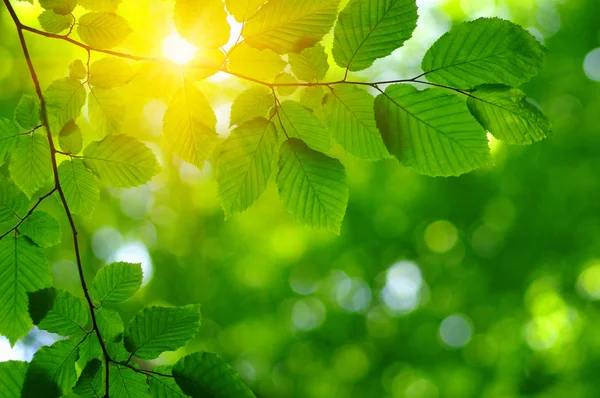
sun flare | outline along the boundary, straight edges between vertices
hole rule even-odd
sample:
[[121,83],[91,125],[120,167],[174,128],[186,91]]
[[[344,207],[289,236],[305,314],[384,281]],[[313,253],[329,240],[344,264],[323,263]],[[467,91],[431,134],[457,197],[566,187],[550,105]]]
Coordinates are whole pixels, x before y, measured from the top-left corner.
[[186,64],[194,58],[198,48],[193,45],[181,37],[175,32],[165,38],[163,42],[163,55],[168,59],[180,65]]

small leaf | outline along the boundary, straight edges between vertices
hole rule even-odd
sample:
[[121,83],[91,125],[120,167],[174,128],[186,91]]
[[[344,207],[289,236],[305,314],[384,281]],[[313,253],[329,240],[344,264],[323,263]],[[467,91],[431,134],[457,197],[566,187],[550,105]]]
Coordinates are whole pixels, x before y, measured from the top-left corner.
[[56,14],[66,15],[71,13],[75,8],[77,4],[77,0],[39,0],[40,6],[47,10],[53,10]]
[[152,151],[142,143],[132,137],[124,135],[109,136],[100,141],[90,143],[84,151],[83,159],[86,166],[90,168],[99,178],[109,185],[121,188],[135,187],[147,183],[158,171],[158,163]]
[[76,79],[83,79],[87,77],[87,70],[85,66],[81,60],[77,59],[72,62],[69,66],[69,77]]
[[11,361],[0,362],[0,390],[2,393],[4,398],[21,398],[21,391],[23,387],[28,364],[27,362],[17,361]]
[[422,68],[426,73],[427,79],[431,82],[463,89],[469,89],[482,84],[505,84],[509,86],[517,86],[527,81],[537,73],[542,65],[545,49],[531,34],[516,24],[497,18],[482,18],[460,24],[441,37],[426,53],[422,63]]
[[19,130],[19,126],[14,122],[8,119],[0,117],[0,164],[3,164],[5,161],[7,156],[12,154],[18,146],[21,136]]
[[375,110],[377,125],[382,134],[388,150],[399,159],[402,164],[415,170],[420,173],[432,176],[456,176],[473,170],[490,163],[490,155],[486,133],[468,111],[462,98],[441,89],[429,89],[422,91],[407,85],[393,85],[388,87],[384,94],[379,95],[375,102]]
[[265,87],[257,87],[251,88],[241,93],[232,103],[230,119],[230,126],[239,125],[258,117],[263,117],[267,115],[269,109],[273,107],[274,102],[271,91]]
[[116,89],[108,89],[92,88],[89,93],[88,100],[89,118],[91,123],[95,128],[100,137],[104,137],[111,134],[120,133],[125,116],[125,107],[123,99]]
[[200,310],[199,305],[188,305],[180,307],[147,307],[136,314],[127,327],[124,340],[127,349],[133,357],[150,360],[155,358],[165,351],[173,351],[183,346],[186,342],[194,337],[200,325]]
[[27,210],[28,201],[26,197],[16,186],[13,181],[2,176],[0,176],[0,222],[17,221]]
[[122,0],[78,0],[78,4],[89,10],[98,11],[115,12],[119,6]]
[[230,14],[234,16],[237,21],[241,23],[250,19],[256,12],[267,0],[225,0],[226,5],[228,10]]
[[121,262],[117,262],[105,266],[98,272],[92,283],[91,296],[94,301],[100,306],[104,304],[115,304],[126,300],[132,296],[140,288],[142,281],[142,270],[140,264],[136,264]]
[[210,157],[217,143],[217,137],[216,128],[217,120],[209,102],[196,85],[191,84],[176,92],[164,116],[163,133],[166,140],[175,154],[183,160],[201,168],[206,160]]
[[[279,84],[285,84],[282,86],[278,86],[277,89],[278,93],[282,96],[287,96],[292,95],[298,87],[294,85],[298,82],[293,75],[286,73],[282,73],[278,75],[274,78],[274,83]],[[290,84],[289,86],[286,84]]]
[[33,322],[39,329],[65,336],[75,335],[82,336],[85,332],[85,328],[89,320],[88,311],[79,298],[76,297],[66,291],[56,290],[53,288],[46,288],[29,294],[29,309]]
[[67,393],[77,380],[77,373],[75,365],[78,354],[78,349],[77,342],[70,340],[60,340],[48,347],[42,347],[35,354],[29,366],[26,374],[24,387],[22,393],[22,398],[57,398]]
[[78,214],[84,216],[90,216],[93,212],[99,200],[99,188],[95,177],[84,165],[82,159],[73,159],[62,162],[58,168],[59,177],[66,200],[70,210],[74,214]]
[[205,48],[217,48],[224,45],[228,42],[230,34],[230,26],[227,20],[227,13],[221,0],[202,0],[201,7],[196,0],[176,0],[175,5],[174,20],[176,28],[180,35],[198,47]]
[[73,18],[70,14],[62,15],[58,14],[51,10],[46,10],[39,15],[38,20],[43,30],[50,33],[58,34],[70,28],[74,22]]
[[469,108],[474,117],[481,123],[483,127],[497,138],[510,144],[524,145],[539,141],[547,137],[551,132],[550,122],[537,107],[527,101],[525,93],[518,89],[504,86],[481,86],[474,91],[468,101]]
[[15,120],[20,126],[26,130],[31,130],[37,126],[40,122],[40,106],[38,98],[30,95],[25,94],[21,96],[21,97],[17,106],[15,110]]
[[329,68],[328,57],[322,44],[318,44],[312,48],[308,48],[297,54],[291,52],[288,56],[291,68],[294,74],[298,79],[309,82],[320,81],[324,79]]
[[90,76],[89,81],[90,85],[100,88],[114,88],[127,84],[133,77],[133,71],[128,62],[120,58],[114,57],[106,57],[94,62],[90,65]]
[[80,376],[73,390],[74,393],[81,397],[103,398],[105,394],[104,369],[102,362],[98,359],[93,359],[87,363]]
[[308,109],[304,107],[299,103],[294,101],[286,101],[281,104],[278,110],[280,118],[286,133],[290,137],[300,138],[309,146],[315,150],[324,152],[329,150],[331,146],[331,138],[329,133],[318,118]]
[[161,376],[164,375],[172,376],[171,366],[159,366],[153,370],[162,375],[152,374],[148,379],[150,395],[154,398],[186,398],[189,396],[183,393],[173,377]]
[[109,396],[112,398],[148,398],[148,386],[146,382],[146,377],[143,373],[138,373],[127,367],[116,364],[111,364],[109,368]]
[[52,82],[44,94],[46,101],[48,116],[51,124],[52,130],[55,133],[61,130],[63,126],[72,120],[77,119],[86,100],[86,92],[84,86],[79,80],[71,78],[65,78]]
[[262,51],[252,48],[245,43],[242,43],[233,50],[230,55],[228,67],[231,72],[243,75],[252,78],[267,81],[271,81],[280,73],[284,70],[286,64],[279,55],[272,51],[267,49]]
[[337,65],[352,71],[359,71],[370,67],[376,59],[386,57],[399,48],[410,38],[417,25],[417,6],[415,0],[381,0],[377,1],[363,0],[351,0],[340,14],[335,29],[334,43],[332,52]]
[[337,16],[339,0],[271,0],[261,7],[257,13],[248,21],[244,29],[243,35],[249,45],[258,49],[270,49],[280,54],[292,52],[298,52],[313,46],[322,39],[325,34],[330,30]]
[[77,31],[82,41],[92,47],[99,49],[111,48],[120,44],[132,31],[127,21],[122,16],[107,12],[91,12],[80,17],[78,22]]
[[124,329],[123,322],[118,312],[102,307],[95,311],[95,313],[97,324],[103,338],[103,340],[111,342],[118,342],[122,340]]
[[40,134],[33,134],[29,136],[20,137],[20,142],[15,152],[13,153],[9,168],[11,177],[15,183],[26,195],[29,199],[39,189],[40,189],[49,178],[52,173],[52,167],[50,150],[47,138]]
[[367,92],[352,86],[336,86],[325,97],[323,108],[325,119],[334,138],[346,151],[359,158],[369,160],[378,160],[389,156],[381,134],[377,128],[374,113],[374,98]]
[[205,352],[201,353],[197,352],[186,356],[182,358],[173,366],[172,373],[176,382],[184,393],[193,398],[217,397],[222,398],[256,398],[254,394],[246,385],[235,371],[216,354]]
[[75,155],[81,151],[83,147],[83,139],[82,134],[80,129],[76,123],[70,120],[62,129],[59,134],[59,145],[61,150],[67,153]]
[[19,228],[19,231],[30,238],[35,243],[41,247],[51,247],[57,245],[61,241],[60,227],[58,221],[49,214],[42,211],[35,211],[28,217],[24,221]]
[[279,169],[277,176],[277,182],[280,198],[287,210],[300,222],[316,229],[323,229],[338,233],[345,213],[348,200],[348,192],[344,167],[339,161],[311,149],[301,140],[291,138],[283,143],[280,150]]
[[267,182],[271,174],[271,168],[277,145],[277,132],[273,123],[263,118],[257,118],[234,129],[223,145],[218,162],[217,180],[219,185],[219,195],[227,219],[236,212],[244,211],[254,203],[266,189]]

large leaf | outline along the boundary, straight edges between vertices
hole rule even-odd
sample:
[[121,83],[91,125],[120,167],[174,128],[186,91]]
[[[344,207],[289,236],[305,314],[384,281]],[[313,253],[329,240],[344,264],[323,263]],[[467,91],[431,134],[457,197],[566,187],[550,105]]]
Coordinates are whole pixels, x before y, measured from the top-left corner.
[[94,127],[101,138],[111,134],[119,133],[125,117],[125,107],[123,99],[117,90],[113,89],[109,89],[91,88],[88,98],[89,118],[91,123]]
[[28,368],[25,379],[25,384],[22,393],[22,398],[55,398],[60,397],[67,393],[77,379],[77,373],[75,365],[78,354],[78,347],[77,342],[70,340],[60,340],[48,347],[42,347],[34,356]]
[[217,48],[224,45],[228,42],[230,34],[230,26],[227,20],[227,14],[222,0],[202,0],[201,4],[196,0],[176,0],[175,5],[174,20],[176,28],[180,35],[198,47],[203,48]]
[[83,305],[80,299],[66,291],[56,290],[53,288],[47,288],[29,294],[29,309],[33,322],[41,329],[64,336],[76,335],[81,336],[86,332],[85,328],[89,320],[88,311]]
[[80,397],[99,398],[104,398],[105,384],[103,378],[104,368],[102,362],[98,359],[93,359],[87,363],[72,391]]
[[267,0],[225,0],[225,3],[230,14],[233,15],[238,22],[243,22],[247,20],[256,13],[260,6],[262,6]]
[[271,168],[277,144],[277,131],[273,123],[263,118],[257,118],[234,129],[223,145],[219,158],[217,179],[219,186],[219,193],[225,214],[229,217],[236,212],[243,211],[252,205],[264,191],[271,173]]
[[142,270],[140,264],[136,264],[121,262],[117,262],[102,267],[95,277],[92,284],[91,295],[92,299],[100,306],[104,304],[112,304],[124,301],[131,297],[140,288],[142,281]]
[[248,21],[244,29],[244,37],[250,46],[260,49],[270,49],[281,54],[300,51],[313,46],[322,39],[325,34],[330,30],[337,16],[337,11],[340,0],[270,0]]
[[68,205],[72,213],[84,216],[88,216],[92,214],[99,200],[99,188],[96,178],[85,166],[81,159],[73,159],[65,161],[58,166],[59,179]]
[[312,48],[308,48],[299,53],[292,53],[288,55],[291,68],[294,74],[298,79],[310,82],[323,80],[329,68],[328,57],[322,44],[318,44]]
[[127,21],[122,17],[113,13],[107,12],[92,12],[83,15],[79,18],[77,26],[77,31],[82,41],[94,48],[103,49],[114,47],[122,42],[132,31]]
[[339,161],[309,148],[305,143],[300,140],[292,138],[284,142],[280,148],[279,171],[277,175],[277,183],[281,200],[288,211],[300,222],[316,229],[329,230],[338,233],[345,213],[348,199],[348,192],[344,167]]
[[331,146],[331,138],[329,133],[318,118],[308,109],[299,103],[294,101],[284,101],[278,109],[280,119],[284,129],[288,137],[300,138],[310,147],[318,151],[328,151]]
[[388,56],[395,50],[403,45],[411,36],[417,24],[417,8],[415,0],[351,0],[344,10],[340,14],[335,30],[334,43],[332,53],[337,64],[352,71],[358,71],[370,67],[376,59]]
[[239,126],[253,119],[266,116],[270,108],[272,108],[274,104],[274,100],[271,91],[265,87],[260,86],[258,87],[251,88],[241,93],[232,103],[230,118],[230,126],[238,125]]
[[8,119],[0,117],[0,164],[3,164],[5,160],[8,155],[12,154],[17,147],[19,143],[20,134],[19,127],[16,123]]
[[15,120],[23,129],[30,130],[37,126],[40,122],[40,106],[38,98],[26,94],[22,95],[17,106],[15,110]]
[[133,70],[127,61],[123,59],[115,57],[106,57],[94,62],[90,65],[89,74],[90,72],[89,84],[98,88],[112,88],[121,86],[129,82],[133,77]]
[[16,186],[11,180],[4,177],[5,176],[0,176],[0,222],[14,221],[18,221],[27,210],[28,201],[26,197]]
[[85,165],[91,169],[99,178],[109,185],[124,188],[137,186],[147,183],[158,171],[158,164],[154,155],[150,149],[134,138],[126,135],[119,135],[117,136],[109,136],[101,141],[93,142],[85,148],[83,158]]
[[154,398],[185,398],[189,396],[183,393],[173,377],[168,377],[172,375],[171,366],[159,366],[153,370],[162,375],[155,374],[151,374],[148,380],[150,395]]
[[402,164],[415,170],[420,173],[432,176],[455,176],[471,171],[490,162],[490,157],[486,133],[468,111],[464,99],[442,89],[429,89],[418,92],[414,87],[406,85],[393,85],[388,87],[384,94],[379,95],[375,102],[375,112],[378,127],[390,152],[398,158]]
[[245,384],[237,373],[225,362],[216,354],[204,352],[202,353],[194,353],[181,358],[173,367],[172,372],[176,382],[184,393],[193,398],[217,397],[222,398],[255,398],[254,394]]
[[271,81],[280,73],[284,70],[286,64],[278,54],[268,49],[262,50],[258,50],[249,46],[243,42],[230,53],[228,67],[231,72],[243,75],[252,78],[267,81]]
[[181,347],[189,340],[195,336],[200,324],[200,309],[198,305],[190,305],[179,307],[147,307],[136,314],[127,327],[125,334],[125,346],[132,356],[141,359],[153,359],[159,356],[163,351],[173,351]]
[[178,91],[173,98],[164,116],[163,127],[163,134],[175,154],[183,160],[201,168],[206,160],[210,157],[217,143],[216,123],[217,119],[209,102],[196,85],[190,84]]
[[43,30],[47,32],[57,34],[62,32],[70,28],[74,21],[73,17],[69,14],[65,15],[58,14],[51,10],[46,10],[40,14],[38,18],[40,24]]
[[111,364],[109,368],[109,394],[110,398],[148,398],[148,386],[146,382],[146,377],[143,373],[138,373],[127,367],[116,364]]
[[38,245],[42,247],[51,247],[57,245],[61,241],[60,226],[57,220],[48,213],[39,210],[34,212],[23,222],[19,228],[20,232],[29,238]]
[[81,114],[81,109],[85,103],[86,99],[86,92],[84,86],[79,80],[68,77],[52,82],[44,94],[46,101],[47,110],[53,133],[58,133],[66,123],[77,118]]
[[37,190],[41,188],[48,179],[52,173],[51,155],[47,138],[43,135],[39,134],[31,134],[33,135],[21,137],[19,144],[16,150],[12,155],[9,169],[11,177],[17,186],[30,198]]
[[551,130],[550,122],[537,107],[526,100],[526,95],[521,90],[504,86],[481,86],[471,94],[468,100],[469,109],[475,118],[481,123],[483,127],[497,138],[511,144],[530,144],[546,137],[550,134]]
[[21,390],[22,390],[28,365],[28,363],[19,361],[8,361],[4,362],[0,362],[0,389],[4,398],[21,398]]
[[496,18],[482,18],[474,21],[462,23],[441,37],[427,52],[422,63],[422,68],[425,72],[428,80],[435,83],[464,89],[468,89],[483,84],[505,84],[511,86],[517,86],[527,81],[538,72],[541,67],[545,51],[542,45],[528,32],[519,26],[511,22]]
[[334,139],[348,152],[362,159],[373,160],[384,158],[389,156],[381,135],[376,125],[374,113],[374,99],[368,92],[352,86],[336,86],[325,97],[323,104],[323,109],[326,121]]

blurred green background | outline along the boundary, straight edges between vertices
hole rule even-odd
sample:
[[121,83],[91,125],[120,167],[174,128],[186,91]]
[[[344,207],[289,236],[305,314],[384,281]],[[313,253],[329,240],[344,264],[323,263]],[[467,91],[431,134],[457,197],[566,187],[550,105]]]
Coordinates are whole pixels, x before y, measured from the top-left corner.
[[[600,397],[600,93],[600,1],[589,0],[421,0],[418,32],[406,46],[358,77],[367,80],[416,76],[424,50],[454,23],[482,16],[498,16],[517,22],[531,31],[549,48],[544,70],[523,88],[551,119],[555,136],[530,147],[508,147],[492,141],[495,167],[457,178],[435,179],[420,176],[391,160],[368,164],[344,156],[350,183],[350,202],[340,236],[312,231],[291,220],[279,202],[274,184],[251,210],[226,221],[219,206],[213,174],[209,164],[200,172],[160,151],[161,116],[176,85],[175,72],[140,64],[137,78],[127,87],[129,114],[124,130],[149,142],[162,157],[164,171],[147,186],[125,190],[104,190],[100,206],[92,218],[78,220],[88,279],[104,264],[116,260],[143,262],[146,286],[120,310],[125,323],[142,305],[202,303],[203,325],[197,338],[180,351],[159,357],[159,363],[170,363],[189,351],[208,350],[222,354],[262,398],[399,397],[416,398],[475,397],[503,398],[520,397]],[[130,20],[136,32],[122,50],[147,55],[160,54],[160,42],[172,29],[170,0],[124,0],[120,12]],[[10,117],[21,94],[33,90],[10,17],[0,6],[0,116]],[[64,43],[30,35],[26,36],[44,86],[66,74],[69,62],[86,54]],[[50,252],[56,286],[80,294],[69,231],[57,201],[42,205],[63,221],[63,244]],[[218,115],[220,132],[226,134],[230,101],[245,87],[238,81],[217,75],[202,84]],[[40,345],[52,343],[54,337],[36,330],[12,349],[4,339],[0,340],[0,360],[29,358]],[[24,3],[15,3],[24,22],[36,26],[39,9]],[[338,77],[342,70],[331,68],[329,77]]]

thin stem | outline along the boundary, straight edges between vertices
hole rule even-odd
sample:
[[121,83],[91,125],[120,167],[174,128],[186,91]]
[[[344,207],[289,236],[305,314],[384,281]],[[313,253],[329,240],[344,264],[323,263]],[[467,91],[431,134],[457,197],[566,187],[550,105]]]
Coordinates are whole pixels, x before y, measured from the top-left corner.
[[[24,217],[20,218],[20,221],[13,227],[5,233],[4,234],[0,236],[0,240],[2,239],[9,234],[14,231],[17,231],[20,226],[34,211],[45,199],[54,193],[57,189],[55,186],[54,188],[47,193],[42,196],[38,200],[30,209]],[[19,217],[18,214],[15,213],[15,216]]]

